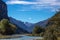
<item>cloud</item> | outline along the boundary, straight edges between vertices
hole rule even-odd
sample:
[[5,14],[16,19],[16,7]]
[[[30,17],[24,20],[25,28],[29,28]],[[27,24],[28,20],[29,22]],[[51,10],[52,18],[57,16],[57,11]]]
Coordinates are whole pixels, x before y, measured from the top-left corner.
[[35,4],[39,5],[37,4],[42,5],[59,5],[60,7],[60,2],[59,2],[56,0],[38,0],[35,2],[31,2],[25,1],[15,0],[11,0],[6,2],[8,4]]
[[[32,10],[32,9],[39,10],[43,9],[43,8],[49,8],[49,9],[53,9],[53,11],[60,8],[60,1],[59,0],[58,1],[57,0],[35,0],[35,2],[23,1],[23,0],[21,1],[21,0],[11,0],[6,2],[9,5],[9,4],[22,4],[22,5],[31,5],[30,7],[28,6],[27,8],[26,7],[22,8],[22,10],[19,11],[26,11],[27,10],[28,11],[28,10]],[[25,10],[25,9],[27,9]]]
[[40,5],[46,5],[44,6],[49,5],[55,5],[60,6],[60,1],[54,0],[36,0],[36,2],[31,2],[27,1],[15,0],[11,0],[6,2],[8,4],[29,4]]
[[[46,8],[47,9],[51,9],[51,11],[56,10],[55,11],[60,8],[60,1],[58,0],[59,1],[55,0],[37,0],[35,1],[39,3],[31,7],[34,9],[40,10]],[[52,10],[52,9],[53,9],[54,10]]]
[[31,2],[25,1],[13,0],[9,0],[11,1],[7,1],[6,4],[37,4],[35,2]]

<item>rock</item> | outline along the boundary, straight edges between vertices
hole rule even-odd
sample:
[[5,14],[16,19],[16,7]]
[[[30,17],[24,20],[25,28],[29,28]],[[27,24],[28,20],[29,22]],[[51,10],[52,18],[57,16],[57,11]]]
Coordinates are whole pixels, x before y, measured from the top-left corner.
[[0,1],[0,19],[1,21],[4,17],[4,19],[8,19],[7,9],[7,5],[5,4],[6,3],[1,0]]

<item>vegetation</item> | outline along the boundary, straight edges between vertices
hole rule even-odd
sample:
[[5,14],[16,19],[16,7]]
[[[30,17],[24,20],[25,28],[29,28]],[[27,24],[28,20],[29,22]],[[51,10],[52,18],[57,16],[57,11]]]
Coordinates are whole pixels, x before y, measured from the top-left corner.
[[32,34],[34,36],[43,36],[44,38],[44,40],[60,40],[60,11],[56,13],[53,17],[49,19],[47,25],[46,24],[46,29],[45,30],[40,26],[35,26],[35,27]]
[[[55,28],[50,29],[49,27],[48,31],[47,29],[44,36],[44,40],[57,40],[57,36],[56,33],[57,31],[53,29]],[[51,25],[51,27],[52,27],[52,26]]]
[[15,33],[16,27],[16,26],[12,24],[7,20],[9,19],[3,19],[2,21],[1,19],[0,26],[0,34],[3,35],[10,35]]
[[47,26],[44,37],[44,40],[58,40],[58,38],[60,35],[60,11],[56,13],[55,16],[52,17],[48,22]]
[[40,26],[36,25],[32,33],[33,36],[40,36],[40,32],[42,34],[45,30]]

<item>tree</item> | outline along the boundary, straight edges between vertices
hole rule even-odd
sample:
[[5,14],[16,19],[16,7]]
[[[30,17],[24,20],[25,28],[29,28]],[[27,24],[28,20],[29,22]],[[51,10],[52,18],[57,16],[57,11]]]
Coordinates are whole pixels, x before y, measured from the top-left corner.
[[7,25],[8,27],[9,21],[7,19],[3,19],[2,21],[1,19],[0,26],[0,30],[1,34],[4,34],[6,30]]
[[34,29],[33,30],[33,34],[39,34],[45,30],[40,26],[36,25]]
[[0,33],[3,35],[10,35],[15,33],[16,27],[16,26],[10,23],[8,19],[3,19],[2,21],[1,19],[0,26]]

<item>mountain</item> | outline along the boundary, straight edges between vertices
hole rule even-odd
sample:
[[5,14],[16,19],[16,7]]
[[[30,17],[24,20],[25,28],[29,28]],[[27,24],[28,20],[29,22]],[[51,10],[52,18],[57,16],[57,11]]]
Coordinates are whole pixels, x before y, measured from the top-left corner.
[[36,25],[40,26],[41,27],[46,28],[46,24],[48,23],[48,20],[49,19],[38,22],[34,24],[30,23],[25,23],[27,26],[30,25],[29,30],[30,28],[30,32],[32,32]]
[[23,23],[28,27],[30,27],[35,24],[32,23],[27,22]]
[[48,20],[47,26],[49,26],[55,24],[60,24],[60,11],[58,12],[52,17]]
[[5,4],[6,3],[1,0],[0,1],[0,20],[5,19],[9,19],[9,20],[11,23],[16,25],[17,26],[17,30],[19,30],[15,32],[20,33],[29,33],[27,32],[31,33],[35,25],[41,25],[42,26],[46,24],[46,21],[39,22],[35,24],[27,22],[24,23],[24,22],[17,20],[11,17],[8,17],[8,15],[7,11],[8,13],[7,9],[7,5]]
[[17,28],[18,31],[17,32],[21,31],[19,32],[23,33],[22,32],[26,33],[24,32],[29,33],[31,33],[33,30],[35,26],[36,25],[43,26],[41,27],[45,28],[48,21],[48,20],[41,21],[37,23],[33,24],[34,23],[25,22],[25,23],[21,21],[15,19],[11,17],[9,17],[10,22],[13,24],[17,25],[18,30]]
[[[28,33],[28,31],[26,30],[28,30],[26,26],[23,22],[19,21],[16,20],[10,17],[8,17],[8,12],[7,14],[8,10],[7,12],[7,7],[6,3],[1,0],[0,1],[0,21],[3,19],[10,19],[8,20],[11,24],[12,22],[11,26],[12,24],[16,25],[16,29],[17,27],[16,32],[17,33]],[[0,24],[0,26],[1,26],[1,25]],[[9,29],[9,28],[8,27],[8,29]]]
[[[52,40],[58,37],[60,37],[60,11],[56,12],[56,14],[49,19],[47,25],[46,26],[48,27],[46,29],[44,35],[46,40],[49,40],[50,38],[53,38],[53,39],[50,40]],[[52,37],[51,36],[52,35]],[[54,38],[53,38],[54,37]]]
[[8,19],[7,10],[7,5],[5,4],[6,3],[1,0],[0,1],[0,20],[4,19]]
[[38,22],[34,24],[33,23],[25,22],[25,23],[21,21],[15,19],[11,17],[9,17],[10,22],[13,24],[17,25],[18,30],[17,28],[18,31],[16,32],[20,32],[23,33],[21,32],[27,33],[31,33],[33,30],[35,26],[36,25],[43,26],[41,27],[46,28],[46,24],[48,23],[48,19],[43,21]]
[[56,21],[56,23],[60,22],[60,12],[57,13],[51,18],[38,22],[34,24],[30,27],[30,28],[32,32],[35,26],[36,25],[40,26],[44,28],[47,28],[48,24],[49,26],[55,23]]
[[8,10],[7,12],[7,7],[6,3],[1,0],[0,1],[0,21],[3,19],[9,19],[9,20],[11,23],[17,25],[15,26],[19,26],[17,28],[18,32],[17,30],[18,33],[20,30],[21,34],[23,31],[24,33],[29,32],[28,28],[27,27],[24,23],[24,22],[16,20],[16,19],[9,17],[8,16],[8,12],[7,14]]
[[28,27],[28,28],[30,31],[31,33],[37,24],[39,26],[45,28],[46,28],[46,24],[47,24],[49,19],[45,20],[32,24],[34,23],[25,22],[24,24]]
[[11,17],[9,17],[10,22],[13,24],[17,25],[18,28],[20,32],[29,33],[30,33],[30,29],[24,24],[24,22],[17,20]]
[[46,20],[44,20],[37,23],[35,23],[35,25],[42,26],[44,28],[45,28],[47,23],[48,23],[48,19]]

